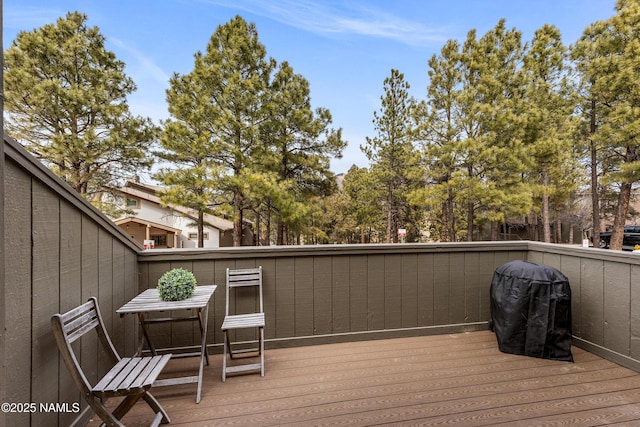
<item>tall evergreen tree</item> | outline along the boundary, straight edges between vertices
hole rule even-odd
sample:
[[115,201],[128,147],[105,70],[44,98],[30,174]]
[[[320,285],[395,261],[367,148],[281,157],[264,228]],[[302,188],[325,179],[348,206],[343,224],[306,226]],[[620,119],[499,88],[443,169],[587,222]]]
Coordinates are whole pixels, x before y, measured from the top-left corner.
[[[439,55],[433,55],[428,62],[429,68],[428,74],[430,81],[427,90],[427,98],[424,108],[419,109],[419,125],[418,139],[423,143],[423,155],[427,178],[425,187],[416,190],[412,195],[416,202],[422,201],[431,214],[430,220],[437,228],[440,241],[457,241],[460,230],[459,216],[456,209],[458,201],[461,162],[462,146],[460,122],[460,97],[462,76],[461,71],[460,44],[456,41],[450,40],[445,43]],[[468,232],[468,240],[473,236]]]
[[273,209],[277,214],[277,244],[284,244],[285,229],[304,219],[304,207],[308,201],[317,196],[324,195],[335,187],[335,178],[330,170],[330,157],[339,157],[346,144],[341,137],[341,129],[335,130],[328,128],[332,120],[330,112],[322,107],[312,111],[311,105],[309,83],[303,76],[296,74],[287,62],[282,62],[275,74],[269,88],[269,117],[262,128],[262,134],[265,152],[260,155],[263,164],[270,170],[276,173],[278,182],[289,188],[279,193],[291,196],[286,201],[281,195],[279,204],[272,199],[268,200],[270,209],[266,212],[269,219]]
[[566,208],[566,203],[577,185],[577,166],[572,146],[572,115],[574,108],[574,101],[568,81],[565,60],[566,50],[561,41],[560,32],[554,26],[545,25],[536,31],[532,43],[524,57],[523,66],[526,78],[527,124],[525,138],[533,162],[529,174],[533,182],[534,193],[541,201],[540,209],[542,221],[543,241],[551,243],[551,210],[553,201],[557,209]]
[[[163,143],[165,149],[171,151],[180,150],[193,158],[196,150],[207,154],[207,167],[211,168],[208,177],[215,177],[215,187],[219,190],[223,202],[232,208],[234,221],[233,246],[241,246],[242,240],[245,210],[251,207],[253,202],[247,195],[247,180],[254,179],[261,180],[260,168],[255,165],[256,154],[260,149],[259,128],[268,118],[267,112],[269,79],[274,66],[274,61],[266,57],[266,49],[259,41],[255,25],[247,23],[242,17],[238,16],[218,27],[211,37],[205,53],[196,52],[194,71],[185,76],[173,75],[167,97],[173,119],[167,122]],[[169,140],[175,133],[181,133],[185,143],[178,147],[171,147]]]
[[71,12],[53,24],[49,24],[30,32],[21,31],[4,54],[4,70],[5,124],[7,132],[24,143],[26,147],[78,192],[88,197],[107,186],[116,186],[125,178],[150,168],[152,161],[147,149],[156,136],[156,128],[149,119],[130,115],[126,97],[137,89],[135,84],[124,72],[125,64],[115,58],[115,54],[105,49],[105,39],[98,27],[87,27],[87,16],[77,12]]
[[614,214],[614,222],[610,245],[612,249],[622,249],[623,231],[629,208],[632,187],[640,180],[640,84],[636,76],[640,73],[640,7],[637,1],[627,0],[618,0],[616,4],[616,14],[607,20],[595,22],[585,29],[583,36],[575,45],[572,52],[585,83],[589,85],[594,105],[593,110],[598,112],[598,126],[593,135],[594,143],[608,153],[601,166],[604,171],[610,171],[603,177],[604,183],[615,183],[618,187],[617,201]]
[[419,181],[420,176],[418,151],[414,149],[413,121],[415,116],[416,100],[408,95],[409,84],[404,79],[404,75],[397,70],[391,69],[391,75],[384,80],[384,94],[381,98],[382,105],[379,112],[374,112],[373,122],[378,136],[366,138],[367,143],[361,147],[372,164],[371,171],[379,185],[386,219],[386,242],[397,241],[397,229],[414,224],[415,220],[412,216],[413,208],[408,199],[409,193],[414,189],[414,184]]
[[[532,204],[531,191],[521,178],[529,165],[523,142],[525,119],[523,107],[523,77],[519,69],[522,59],[523,49],[520,32],[514,29],[508,30],[502,19],[496,26],[478,40],[474,31],[470,31],[462,48],[463,86],[460,109],[464,143],[463,153],[465,178],[469,182],[462,186],[469,191],[461,195],[468,206],[467,220],[471,228],[472,221],[483,220],[491,224],[491,240],[498,240],[498,226],[511,216],[521,215],[530,211]],[[479,203],[480,212],[475,212],[474,203]]]

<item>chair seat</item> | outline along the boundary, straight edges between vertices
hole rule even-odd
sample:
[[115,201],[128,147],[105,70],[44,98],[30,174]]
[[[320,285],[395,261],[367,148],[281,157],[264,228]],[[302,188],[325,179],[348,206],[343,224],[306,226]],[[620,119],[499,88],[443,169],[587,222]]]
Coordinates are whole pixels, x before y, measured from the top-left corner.
[[225,317],[221,328],[223,331],[233,329],[252,328],[265,326],[265,317],[264,313],[249,313],[251,314],[234,315],[230,315]]
[[138,392],[142,393],[151,387],[163,369],[170,359],[172,355],[168,354],[167,355],[148,357],[124,358],[119,361],[92,389],[93,394],[99,397],[111,397],[127,395]]

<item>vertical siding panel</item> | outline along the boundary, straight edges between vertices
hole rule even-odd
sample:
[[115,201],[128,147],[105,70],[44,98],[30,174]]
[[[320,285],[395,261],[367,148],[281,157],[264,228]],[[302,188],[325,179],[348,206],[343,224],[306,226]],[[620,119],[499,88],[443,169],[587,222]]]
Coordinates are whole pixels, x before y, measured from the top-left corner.
[[[86,216],[82,216],[82,252],[81,257],[82,267],[82,301],[86,302],[90,297],[94,296],[99,298],[98,289],[98,228],[96,224]],[[98,379],[98,340],[95,334],[89,334],[81,339],[80,362],[82,364],[83,370],[90,384],[96,384]],[[101,300],[97,299],[101,310],[102,312]]]
[[262,266],[263,270],[263,293],[265,317],[265,339],[274,338],[276,337],[276,272],[276,262],[274,258],[266,258],[260,260],[258,264]]
[[466,252],[464,255],[464,281],[465,303],[465,311],[464,322],[476,322],[481,320],[480,310],[481,310],[482,299],[485,295],[483,291],[483,287],[480,281],[480,257],[478,252]]
[[[81,295],[82,291],[82,273],[81,258],[82,244],[81,237],[82,215],[68,203],[62,202],[60,206],[60,218],[61,222],[60,237],[60,313],[65,312],[83,303]],[[59,402],[72,404],[83,400],[68,372],[61,357],[59,365],[59,381],[60,387]],[[60,413],[58,421],[59,425],[70,425],[77,415],[73,413]],[[78,355],[80,350],[80,343],[74,343],[73,346]]]
[[402,293],[402,316],[401,327],[414,327],[418,326],[418,254],[404,254],[401,259],[402,279],[401,283]]
[[417,271],[418,289],[417,293],[418,301],[418,326],[434,326],[435,312],[434,265],[435,254],[418,254],[417,267]]
[[[6,363],[5,372],[7,384],[5,388],[7,402],[29,402],[31,398],[30,389],[32,344],[31,339],[31,318],[32,308],[31,301],[32,279],[31,262],[32,258],[31,201],[32,196],[31,185],[31,178],[10,161],[5,161],[5,192],[2,196],[5,200],[4,218],[5,222],[5,272],[6,312],[4,316],[6,321],[5,344],[7,351],[4,359],[0,363]],[[28,413],[6,413],[7,426],[16,426],[29,425],[30,417]]]
[[351,318],[350,323],[350,331],[354,332],[359,331],[366,331],[368,323],[367,315],[368,311],[368,298],[367,291],[368,273],[367,266],[368,260],[366,256],[362,255],[350,256],[350,314]]
[[[107,330],[112,330],[114,313],[117,307],[113,308],[113,241],[109,233],[102,228],[98,228],[98,240],[96,243],[98,247],[98,294],[101,313]],[[100,378],[106,374],[112,363],[104,351],[99,351],[98,356],[98,361],[100,369],[97,374]]]
[[[224,341],[224,337],[220,328],[224,320],[226,299],[226,268],[235,269],[235,260],[220,260],[214,262],[213,266],[214,272],[214,276],[213,280],[218,286],[214,296],[215,318],[214,324],[218,325],[213,332],[214,340],[210,342],[223,343]],[[232,298],[229,303],[232,304],[236,300]],[[231,336],[235,339],[235,333]],[[231,296],[233,297],[233,292]]]
[[542,264],[552,267],[560,271],[561,271],[561,256],[558,254],[552,254],[546,253],[544,255]]
[[333,331],[332,318],[333,309],[332,304],[332,258],[328,256],[313,257],[313,311],[314,315],[313,324],[313,328],[314,334],[329,334]]
[[[215,343],[215,336],[216,330],[220,328],[221,324],[216,324],[216,318],[217,314],[216,303],[219,295],[223,295],[223,314],[224,312],[224,302],[225,284],[223,279],[222,284],[218,283],[215,279],[214,262],[211,260],[197,260],[192,262],[192,271],[196,278],[198,286],[214,285],[218,285],[212,298],[209,303],[209,307],[207,327],[207,344],[211,345]],[[193,339],[198,346],[200,342],[200,334],[198,322],[192,322],[191,327]]]
[[313,335],[314,331],[313,317],[314,311],[314,290],[313,257],[303,257],[294,259],[295,271],[295,336],[306,336]]
[[350,261],[350,257],[344,257],[332,256],[332,319],[333,333],[341,333],[350,331],[350,286],[349,281]]
[[[151,340],[155,348],[166,348],[171,346],[171,323],[161,323],[159,324],[149,325],[148,330]],[[151,263],[148,270],[149,288],[153,288],[157,287],[158,281],[163,274],[171,269],[171,264],[168,262],[160,262],[158,263]],[[166,317],[167,313],[149,313],[145,316],[149,318],[159,318]]]
[[636,265],[631,265],[631,278],[630,289],[631,307],[630,320],[631,324],[630,333],[631,334],[630,341],[630,356],[636,360],[640,359],[640,266]]
[[599,345],[604,345],[604,332],[603,328],[604,320],[604,264],[602,260],[585,259],[582,260],[581,300],[580,305],[580,319],[582,330],[582,338]]
[[448,323],[452,324],[463,323],[466,316],[465,312],[466,306],[465,279],[465,252],[456,252],[449,255],[449,266],[450,270],[449,277],[450,294],[449,298],[450,310]]
[[526,260],[530,262],[538,263],[539,264],[544,264],[544,253],[536,251],[529,251],[529,252],[528,256]]
[[400,328],[402,325],[402,278],[403,274],[402,267],[402,255],[385,255],[384,260],[384,328],[391,329]]
[[294,337],[296,332],[295,323],[295,270],[293,258],[276,258],[276,337]]
[[450,316],[450,288],[451,284],[450,275],[450,254],[446,253],[436,253],[434,256],[434,263],[433,267],[434,277],[434,325],[442,325],[449,324]]
[[384,267],[385,269],[384,255],[369,255],[367,265],[367,295],[368,315],[367,330],[381,330],[385,328],[385,291],[384,284],[385,280]]
[[125,300],[125,289],[126,285],[125,278],[125,248],[122,243],[112,238],[112,257],[113,261],[112,270],[112,287],[113,291],[112,300],[112,332],[111,337],[117,350],[121,357],[130,355],[125,353],[125,343],[126,339],[125,332],[125,322],[115,311],[129,300]]
[[630,343],[630,325],[629,321],[630,305],[630,285],[631,279],[630,275],[631,271],[630,266],[626,264],[611,262],[605,262],[604,267],[604,275],[605,279],[604,290],[604,346],[624,355],[629,355],[630,351],[629,347]]
[[478,278],[480,289],[479,299],[480,301],[480,309],[479,320],[483,321],[491,319],[491,307],[490,288],[494,273],[496,268],[499,266],[494,252],[480,252],[478,261],[481,268],[478,274]]
[[[33,254],[32,269],[33,279],[32,344],[33,348],[32,359],[32,382],[38,386],[32,388],[30,402],[39,403],[57,402],[58,396],[58,379],[59,357],[51,329],[50,319],[52,315],[60,311],[59,301],[60,289],[60,222],[59,199],[38,181],[34,181],[33,186],[32,212],[33,236]],[[57,413],[36,413],[32,418],[31,426],[46,426],[55,425],[58,420]]]
[[570,286],[571,292],[572,322],[572,333],[575,335],[581,335],[581,317],[575,314],[580,313],[581,289],[581,258],[573,256],[563,256],[561,260],[561,267],[559,270],[568,278]]
[[[125,274],[124,304],[132,299],[139,294],[139,278],[142,276],[138,274],[137,254],[128,248],[125,248],[124,270]],[[124,354],[131,356],[137,351],[138,341],[140,337],[139,325],[136,316],[127,315],[119,318],[124,323],[125,337],[126,335]]]

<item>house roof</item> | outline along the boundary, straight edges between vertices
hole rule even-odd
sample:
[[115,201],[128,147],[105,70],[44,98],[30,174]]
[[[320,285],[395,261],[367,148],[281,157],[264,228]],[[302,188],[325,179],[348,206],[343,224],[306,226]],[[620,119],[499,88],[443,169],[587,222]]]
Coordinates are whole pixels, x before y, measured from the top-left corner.
[[[124,187],[118,189],[121,193],[142,199],[163,207],[160,197],[156,194],[164,189],[162,187],[130,181],[127,181]],[[204,219],[205,223],[222,231],[232,230],[234,227],[233,222],[210,214],[205,214]],[[169,207],[178,213],[195,221],[198,216],[197,211],[183,206],[171,206]]]
[[148,225],[158,229],[163,230],[177,234],[181,234],[182,230],[178,229],[165,225],[146,220],[140,218],[132,217],[128,217],[113,221],[118,225],[124,225],[130,223],[135,223],[144,225]]

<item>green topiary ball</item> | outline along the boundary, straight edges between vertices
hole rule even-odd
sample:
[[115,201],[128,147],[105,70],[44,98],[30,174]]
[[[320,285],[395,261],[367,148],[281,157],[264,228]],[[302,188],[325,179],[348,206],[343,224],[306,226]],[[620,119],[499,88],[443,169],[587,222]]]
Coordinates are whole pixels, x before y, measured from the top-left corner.
[[159,280],[157,287],[159,291],[160,297],[163,301],[178,301],[183,300],[192,296],[194,292],[196,284],[196,278],[192,273],[182,268],[175,268],[163,274]]

